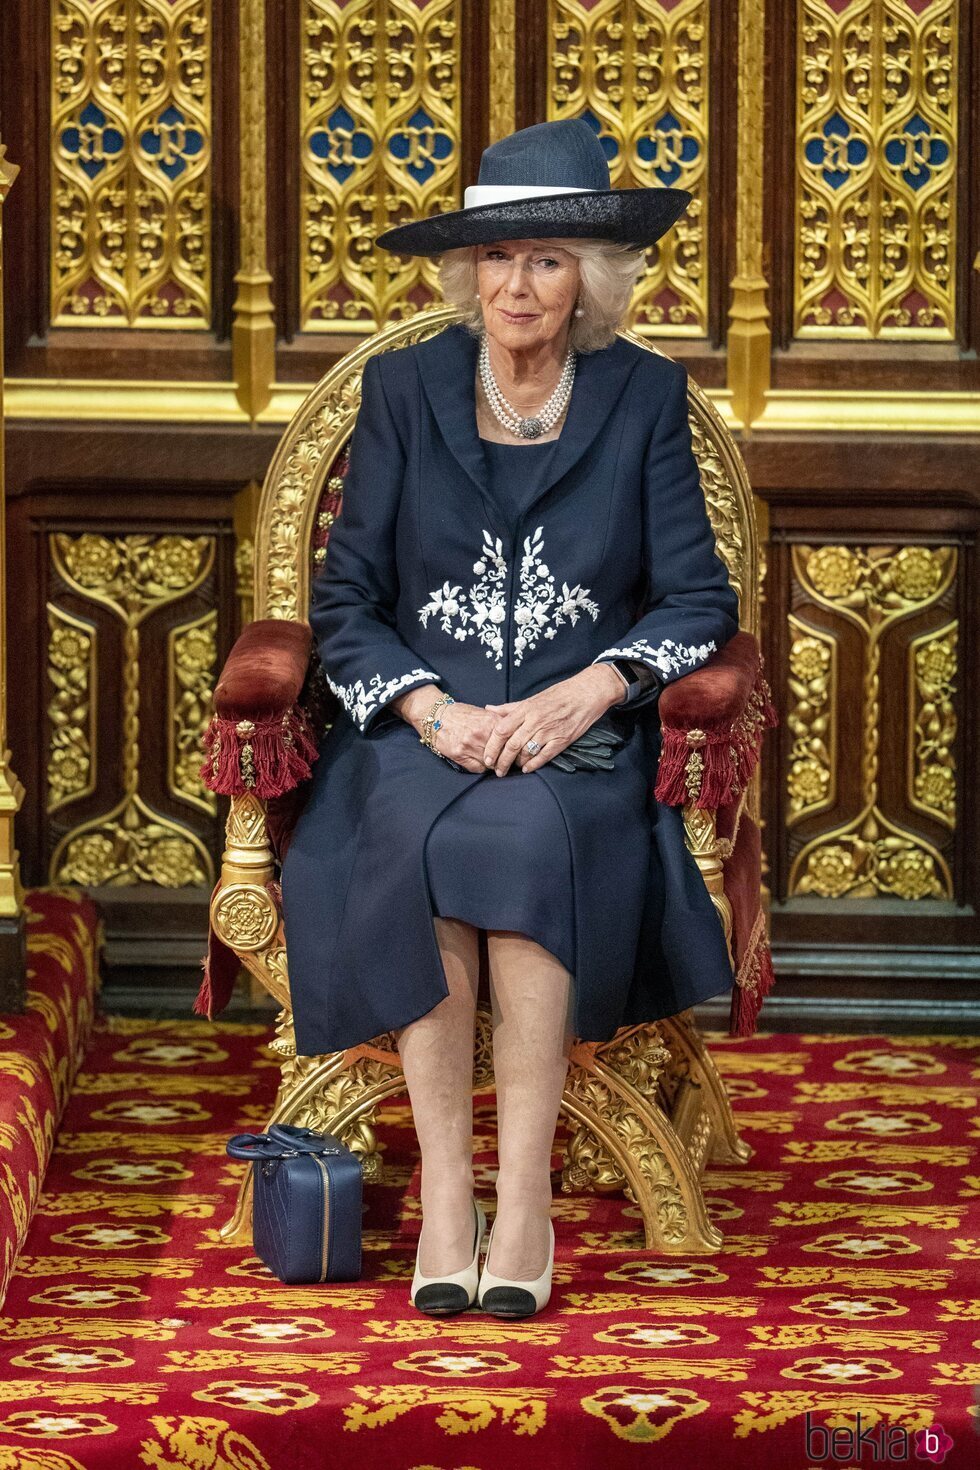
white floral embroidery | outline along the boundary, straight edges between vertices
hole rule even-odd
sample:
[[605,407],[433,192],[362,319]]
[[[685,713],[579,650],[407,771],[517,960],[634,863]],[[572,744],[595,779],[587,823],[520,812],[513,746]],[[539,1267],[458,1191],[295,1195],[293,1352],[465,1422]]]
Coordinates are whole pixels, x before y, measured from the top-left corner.
[[532,536],[526,537],[520,571],[520,592],[515,609],[514,663],[519,666],[526,650],[533,648],[541,634],[550,640],[567,618],[574,626],[582,610],[587,611],[595,622],[599,612],[598,604],[588,598],[588,589],[577,585],[572,589],[563,581],[560,595],[556,591],[554,577],[542,559],[543,547],[542,527],[538,525]]
[[646,640],[638,640],[625,647],[605,649],[593,662],[614,657],[638,658],[651,663],[663,674],[668,675],[673,672],[680,672],[686,667],[690,670],[707,659],[710,653],[716,650],[716,642],[710,640],[698,646],[678,644],[671,639],[665,639],[655,647]]
[[487,650],[487,656],[495,660],[495,668],[502,668],[503,642],[501,626],[506,621],[506,597],[504,589],[507,577],[507,565],[501,538],[492,539],[490,531],[483,529],[483,551],[472,567],[481,578],[463,594],[461,585],[453,585],[447,580],[442,587],[431,592],[429,602],[419,609],[419,621],[426,627],[430,615],[440,614],[440,627],[461,642],[474,633]]
[[[507,617],[506,590],[508,567],[500,537],[495,538],[484,527],[482,552],[472,569],[481,578],[466,591],[448,581],[430,593],[430,601],[419,609],[419,620],[425,627],[430,616],[439,614],[441,628],[461,642],[475,633],[498,669],[502,669],[504,648],[501,627]],[[519,666],[527,650],[533,648],[541,634],[550,640],[567,618],[574,625],[583,609],[596,620],[600,607],[587,596],[589,589],[562,583],[560,594],[556,589],[554,577],[542,558],[543,550],[542,526],[525,539],[520,569],[520,588],[515,607],[514,663]]]
[[399,691],[415,683],[439,681],[440,676],[425,668],[417,668],[399,677],[383,682],[380,674],[374,674],[370,680],[370,687],[366,689],[362,681],[358,680],[347,686],[336,683],[327,676],[327,683],[363,732],[368,719],[375,709],[383,705]]

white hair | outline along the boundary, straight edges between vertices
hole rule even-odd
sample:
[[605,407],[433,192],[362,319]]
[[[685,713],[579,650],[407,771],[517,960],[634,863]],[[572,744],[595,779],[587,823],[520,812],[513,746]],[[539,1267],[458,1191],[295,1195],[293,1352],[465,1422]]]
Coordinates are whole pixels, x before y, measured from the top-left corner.
[[[646,250],[608,240],[577,238],[555,238],[551,243],[578,259],[580,287],[577,305],[582,311],[582,316],[572,315],[569,322],[569,345],[577,352],[589,352],[611,345],[628,312],[635,286],[645,267]],[[478,337],[484,329],[483,312],[478,298],[477,245],[446,250],[441,254],[438,267],[440,287],[445,302],[458,310],[463,325]]]

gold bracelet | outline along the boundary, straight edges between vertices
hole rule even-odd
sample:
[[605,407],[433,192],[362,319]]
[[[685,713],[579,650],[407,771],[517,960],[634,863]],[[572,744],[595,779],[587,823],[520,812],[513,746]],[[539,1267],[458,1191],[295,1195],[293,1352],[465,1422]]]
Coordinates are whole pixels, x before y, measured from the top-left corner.
[[436,718],[438,710],[456,701],[449,695],[444,695],[437,700],[423,720],[420,741],[442,758],[442,754],[436,747],[434,743],[434,734],[441,726],[441,721]]
[[455,702],[452,696],[444,693],[435,703],[423,720],[420,741],[441,758],[446,758],[436,747],[434,743],[434,733],[441,727],[442,721],[436,718],[439,709]]

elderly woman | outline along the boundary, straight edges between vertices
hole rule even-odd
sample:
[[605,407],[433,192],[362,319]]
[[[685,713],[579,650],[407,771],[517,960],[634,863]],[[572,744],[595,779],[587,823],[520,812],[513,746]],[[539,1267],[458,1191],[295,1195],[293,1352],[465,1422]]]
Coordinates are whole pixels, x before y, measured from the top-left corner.
[[[612,190],[602,146],[584,120],[538,124],[489,147],[462,210],[393,228],[379,242],[397,252],[439,255],[443,291],[462,319],[427,341],[368,359],[341,508],[313,594],[312,622],[325,675],[344,708],[323,740],[312,793],[284,862],[283,891],[297,1050],[311,1057],[395,1033],[420,1145],[423,1222],[410,1298],[418,1310],[443,1316],[474,1305],[502,1317],[528,1316],[548,1302],[553,1258],[550,1158],[572,1040],[607,1041],[621,1026],[658,1020],[732,986],[723,930],[685,841],[681,813],[652,799],[661,741],[656,701],[662,686],[702,664],[738,631],[738,601],[715,547],[691,444],[685,368],[617,336],[648,246],[676,222],[691,196],[671,188]],[[486,936],[498,1119],[497,1207],[482,1275],[477,1274],[486,1219],[472,1192],[472,1068],[481,930]]]

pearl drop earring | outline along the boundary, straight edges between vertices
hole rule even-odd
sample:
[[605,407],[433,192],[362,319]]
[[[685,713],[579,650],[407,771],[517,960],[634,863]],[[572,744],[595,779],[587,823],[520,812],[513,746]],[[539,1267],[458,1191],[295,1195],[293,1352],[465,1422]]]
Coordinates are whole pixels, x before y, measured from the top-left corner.
[[577,317],[582,317],[584,314],[584,310],[580,307],[576,307],[573,314]]

